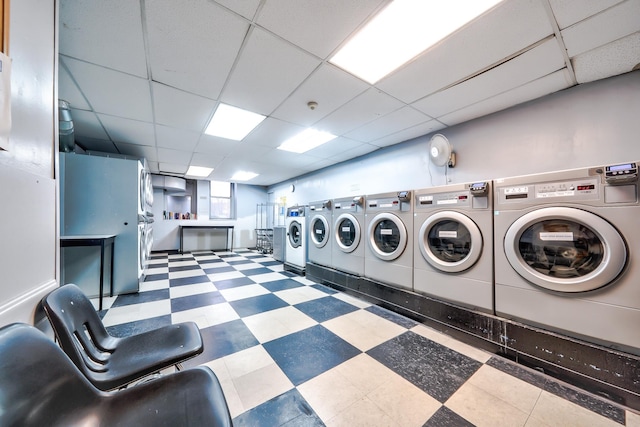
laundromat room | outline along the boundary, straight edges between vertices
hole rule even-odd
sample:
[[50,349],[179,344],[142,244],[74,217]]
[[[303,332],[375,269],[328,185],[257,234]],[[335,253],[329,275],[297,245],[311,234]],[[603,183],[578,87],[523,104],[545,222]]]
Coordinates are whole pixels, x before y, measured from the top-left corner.
[[640,11],[640,0],[241,0],[0,0],[0,197],[4,220],[0,226],[0,425],[4,426],[429,427],[452,426],[503,427],[640,427]]

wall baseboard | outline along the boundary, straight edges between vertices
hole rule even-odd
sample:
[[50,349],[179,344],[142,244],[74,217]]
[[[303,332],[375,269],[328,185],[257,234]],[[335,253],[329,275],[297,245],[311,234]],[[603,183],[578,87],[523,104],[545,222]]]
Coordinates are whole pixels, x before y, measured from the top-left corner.
[[0,326],[4,326],[13,323],[19,322],[34,325],[40,322],[41,316],[38,312],[42,298],[58,287],[58,283],[53,279],[9,301],[0,307]]

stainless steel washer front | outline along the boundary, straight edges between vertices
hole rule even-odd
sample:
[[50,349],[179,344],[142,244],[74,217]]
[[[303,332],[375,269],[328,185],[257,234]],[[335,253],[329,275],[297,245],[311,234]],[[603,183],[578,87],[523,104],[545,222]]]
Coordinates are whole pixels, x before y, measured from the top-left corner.
[[483,244],[482,233],[476,224],[467,216],[461,213],[453,211],[445,211],[434,214],[426,219],[419,230],[418,239],[419,248],[424,258],[432,267],[443,272],[459,272],[469,269],[478,261],[482,252]]
[[624,240],[613,226],[598,216],[584,210],[566,207],[550,207],[529,212],[513,223],[505,235],[505,254],[510,264],[522,277],[539,286],[553,291],[574,293],[594,290],[611,283],[620,273],[626,264],[627,252]]
[[335,240],[339,249],[343,252],[350,253],[354,251],[359,245],[361,234],[360,226],[358,221],[351,213],[345,213],[338,216],[335,222],[334,228],[335,230]]

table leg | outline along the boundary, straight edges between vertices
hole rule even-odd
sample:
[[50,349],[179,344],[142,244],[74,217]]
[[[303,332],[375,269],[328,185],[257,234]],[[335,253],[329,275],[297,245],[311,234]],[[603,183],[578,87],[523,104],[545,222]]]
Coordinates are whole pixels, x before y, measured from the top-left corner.
[[104,240],[102,240],[100,246],[100,269],[99,292],[99,309],[101,312],[103,305],[103,298],[104,276],[104,265],[105,245]]

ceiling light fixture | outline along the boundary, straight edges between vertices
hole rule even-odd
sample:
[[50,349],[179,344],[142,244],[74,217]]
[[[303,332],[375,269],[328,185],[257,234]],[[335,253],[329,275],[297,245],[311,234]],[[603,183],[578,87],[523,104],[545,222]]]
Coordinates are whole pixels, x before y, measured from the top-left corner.
[[254,129],[259,124],[267,117],[265,116],[235,107],[221,103],[214,114],[205,131],[206,134],[233,140],[240,141]]
[[258,174],[252,172],[244,171],[237,171],[231,178],[232,181],[247,181],[252,179],[258,176]]
[[316,129],[309,128],[304,131],[287,140],[280,145],[277,149],[298,153],[303,153],[319,146],[337,137],[330,133],[316,130]]
[[330,62],[370,83],[374,84],[382,78],[500,2],[502,0],[447,0],[435,1],[413,0],[394,0],[359,31],[331,58]]
[[213,168],[197,166],[189,166],[189,167],[186,173],[187,176],[202,177],[208,177],[214,169]]

